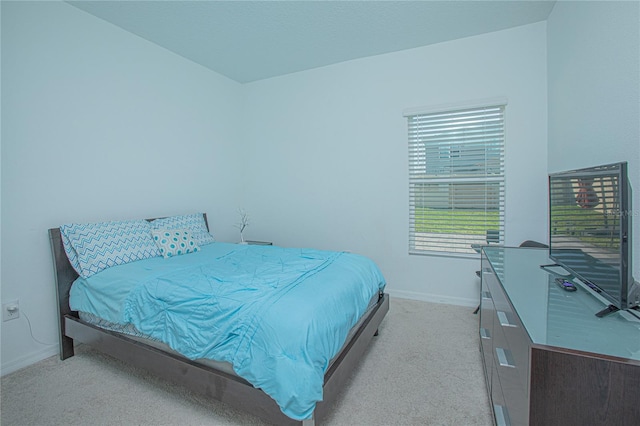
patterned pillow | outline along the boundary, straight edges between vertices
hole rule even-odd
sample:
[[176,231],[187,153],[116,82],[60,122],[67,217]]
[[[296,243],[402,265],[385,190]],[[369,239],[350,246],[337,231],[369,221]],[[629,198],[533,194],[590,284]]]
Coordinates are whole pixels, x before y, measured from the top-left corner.
[[61,226],[60,230],[63,235],[63,244],[72,265],[81,277],[87,278],[107,268],[118,265],[161,255],[151,236],[151,228],[148,222],[144,220],[136,221],[120,221],[85,224],[70,224]]
[[[60,228],[61,232],[61,238],[63,245],[63,247],[68,259],[74,270],[80,274],[81,270],[77,254],[75,250],[71,245],[69,239],[66,234],[63,230],[64,226]],[[64,225],[67,226],[69,225]]]
[[212,236],[207,230],[203,215],[200,213],[175,216],[161,219],[157,219],[151,222],[151,226],[152,230],[162,230],[183,229],[189,231],[196,245],[203,246],[215,242],[214,238]]
[[167,258],[189,253],[194,253],[200,250],[199,248],[191,236],[189,231],[184,229],[172,229],[170,230],[153,230],[152,235],[155,242],[164,258]]

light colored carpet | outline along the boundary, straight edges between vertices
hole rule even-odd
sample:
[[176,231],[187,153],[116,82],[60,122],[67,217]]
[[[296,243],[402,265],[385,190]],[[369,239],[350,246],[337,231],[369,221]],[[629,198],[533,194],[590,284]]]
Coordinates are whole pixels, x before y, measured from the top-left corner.
[[[477,317],[470,308],[391,298],[391,307],[371,345],[323,425],[492,425],[491,417],[478,346]],[[263,425],[259,419],[165,382],[82,345],[73,358],[63,361],[53,357],[1,378],[1,426],[35,425]]]

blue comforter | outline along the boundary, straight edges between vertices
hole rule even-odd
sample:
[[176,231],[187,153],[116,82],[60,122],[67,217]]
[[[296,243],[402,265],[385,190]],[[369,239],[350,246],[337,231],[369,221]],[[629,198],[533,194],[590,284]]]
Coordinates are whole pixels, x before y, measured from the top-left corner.
[[75,280],[70,293],[70,305],[73,310],[86,312],[118,324],[133,324],[139,331],[163,342],[190,359],[206,358],[231,363],[236,373],[271,396],[286,415],[297,420],[308,418],[321,398],[324,374],[331,360],[344,344],[348,333],[369,306],[369,301],[386,286],[383,276],[371,260],[355,254],[305,249],[288,249],[270,246],[248,246],[220,243],[205,245],[200,252],[167,259],[158,257],[109,268],[89,278]]

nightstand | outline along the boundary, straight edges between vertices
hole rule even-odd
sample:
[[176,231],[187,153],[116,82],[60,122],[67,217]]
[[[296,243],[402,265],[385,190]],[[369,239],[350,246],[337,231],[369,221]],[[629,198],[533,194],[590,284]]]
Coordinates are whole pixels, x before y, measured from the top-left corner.
[[262,241],[249,240],[245,240],[245,243],[249,245],[273,245],[273,243],[272,242]]

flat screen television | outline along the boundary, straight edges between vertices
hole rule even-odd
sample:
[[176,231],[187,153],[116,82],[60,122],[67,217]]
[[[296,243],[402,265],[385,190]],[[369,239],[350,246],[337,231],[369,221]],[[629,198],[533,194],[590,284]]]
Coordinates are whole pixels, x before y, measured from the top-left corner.
[[550,221],[549,256],[555,262],[604,298],[610,303],[609,307],[596,314],[602,316],[617,310],[628,309],[640,305],[640,284],[635,282],[632,276],[631,209],[631,188],[627,175],[627,162],[612,164],[549,174],[549,203]]

